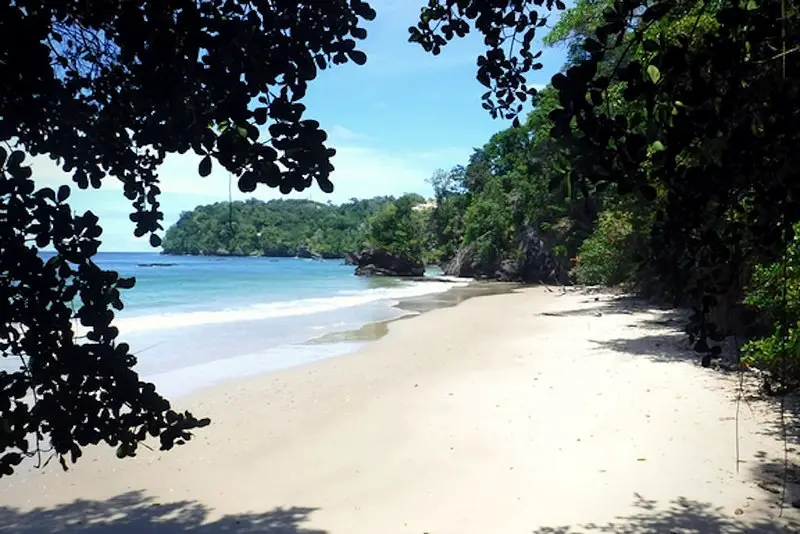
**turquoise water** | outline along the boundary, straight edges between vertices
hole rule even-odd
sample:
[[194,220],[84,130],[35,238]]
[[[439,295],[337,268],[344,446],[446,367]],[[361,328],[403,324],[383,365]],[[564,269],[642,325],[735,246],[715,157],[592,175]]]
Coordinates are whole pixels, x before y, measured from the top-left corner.
[[357,344],[305,344],[309,340],[332,332],[356,329],[366,324],[399,317],[403,313],[394,306],[401,299],[446,291],[459,283],[438,281],[415,282],[396,279],[355,277],[352,268],[339,260],[310,260],[293,258],[164,256],[154,253],[101,253],[94,259],[100,266],[137,278],[136,287],[123,293],[125,309],[117,314],[115,324],[120,330],[120,340],[127,341],[138,358],[137,371],[146,378],[155,382],[163,393],[172,396],[181,395],[220,381],[300,364],[345,353],[358,348]]
[[[153,253],[100,253],[95,260],[101,267],[116,270],[124,276],[134,276],[137,282],[135,288],[124,292],[123,298],[126,308],[119,316],[128,319],[136,317],[169,315],[178,320],[177,314],[192,315],[198,322],[222,322],[237,312],[247,312],[253,319],[272,311],[272,315],[302,314],[316,310],[343,307],[383,296],[402,296],[421,284],[405,283],[395,279],[366,278],[353,276],[353,267],[344,265],[341,260],[311,260],[295,258],[165,256]],[[137,323],[137,328],[145,328],[145,322],[128,320],[128,324]],[[201,318],[201,312],[213,312],[216,316]],[[166,326],[162,323],[151,325],[157,328]]]

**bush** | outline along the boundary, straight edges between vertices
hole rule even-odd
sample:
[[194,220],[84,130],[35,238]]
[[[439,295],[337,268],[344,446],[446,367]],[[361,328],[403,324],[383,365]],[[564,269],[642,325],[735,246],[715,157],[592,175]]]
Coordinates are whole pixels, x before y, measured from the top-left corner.
[[[747,289],[744,303],[760,312],[760,321],[771,326],[771,335],[748,341],[742,348],[742,361],[747,365],[759,368],[767,372],[769,379],[784,389],[792,389],[800,385],[800,242],[797,236],[800,227],[795,227],[796,236],[787,249],[785,261],[756,266]],[[788,328],[782,328],[784,321]]]
[[772,335],[747,342],[742,349],[741,360],[746,366],[761,369],[767,373],[767,382],[772,390],[774,384],[784,391],[796,389],[800,382],[800,323],[796,322],[789,327],[785,339],[780,325],[776,324]]
[[367,239],[370,245],[384,248],[390,253],[421,264],[425,258],[427,241],[425,212],[413,211],[415,197],[407,195],[388,203],[368,219],[368,232]]
[[614,286],[630,279],[635,266],[632,248],[634,234],[633,217],[630,212],[619,210],[609,210],[599,214],[596,227],[590,236],[580,245],[574,266],[570,273],[571,277],[579,284]]

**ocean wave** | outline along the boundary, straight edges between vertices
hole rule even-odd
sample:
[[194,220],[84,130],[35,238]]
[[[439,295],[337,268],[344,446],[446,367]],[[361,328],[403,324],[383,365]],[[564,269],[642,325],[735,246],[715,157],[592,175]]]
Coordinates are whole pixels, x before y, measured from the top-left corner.
[[465,286],[466,282],[451,282],[438,281],[434,282],[415,282],[396,287],[386,288],[377,288],[329,297],[300,299],[295,300],[270,302],[241,307],[216,310],[154,314],[122,318],[116,321],[115,324],[124,335],[128,333],[195,326],[308,315],[327,312],[384,301],[389,305],[396,305],[400,300],[443,292],[455,287]]

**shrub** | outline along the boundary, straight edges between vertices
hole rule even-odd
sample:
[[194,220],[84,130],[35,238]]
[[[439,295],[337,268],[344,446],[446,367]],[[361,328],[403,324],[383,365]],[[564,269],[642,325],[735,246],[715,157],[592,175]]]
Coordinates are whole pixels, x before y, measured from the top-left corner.
[[619,210],[609,210],[599,214],[596,227],[590,236],[580,245],[573,269],[570,274],[577,283],[589,285],[604,285],[611,286],[619,284],[630,279],[635,266],[631,246],[634,235],[633,218],[631,212]]
[[[747,365],[759,368],[767,372],[769,379],[784,389],[792,389],[800,385],[800,242],[797,234],[786,250],[785,261],[756,266],[752,274],[751,281],[747,288],[744,302],[759,312],[761,322],[771,326],[771,335],[750,340],[742,348],[742,361]],[[796,227],[795,232],[799,231],[800,227]]]

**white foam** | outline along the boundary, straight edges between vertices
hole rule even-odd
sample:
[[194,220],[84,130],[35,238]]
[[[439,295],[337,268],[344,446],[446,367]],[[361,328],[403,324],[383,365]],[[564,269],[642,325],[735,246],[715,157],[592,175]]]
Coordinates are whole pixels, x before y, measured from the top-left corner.
[[177,328],[210,324],[216,324],[315,314],[382,301],[395,304],[398,300],[443,292],[454,287],[466,285],[463,280],[459,282],[414,282],[397,287],[372,289],[333,297],[300,299],[265,303],[238,308],[191,312],[155,314],[117,319],[115,324],[123,334],[146,331]]

